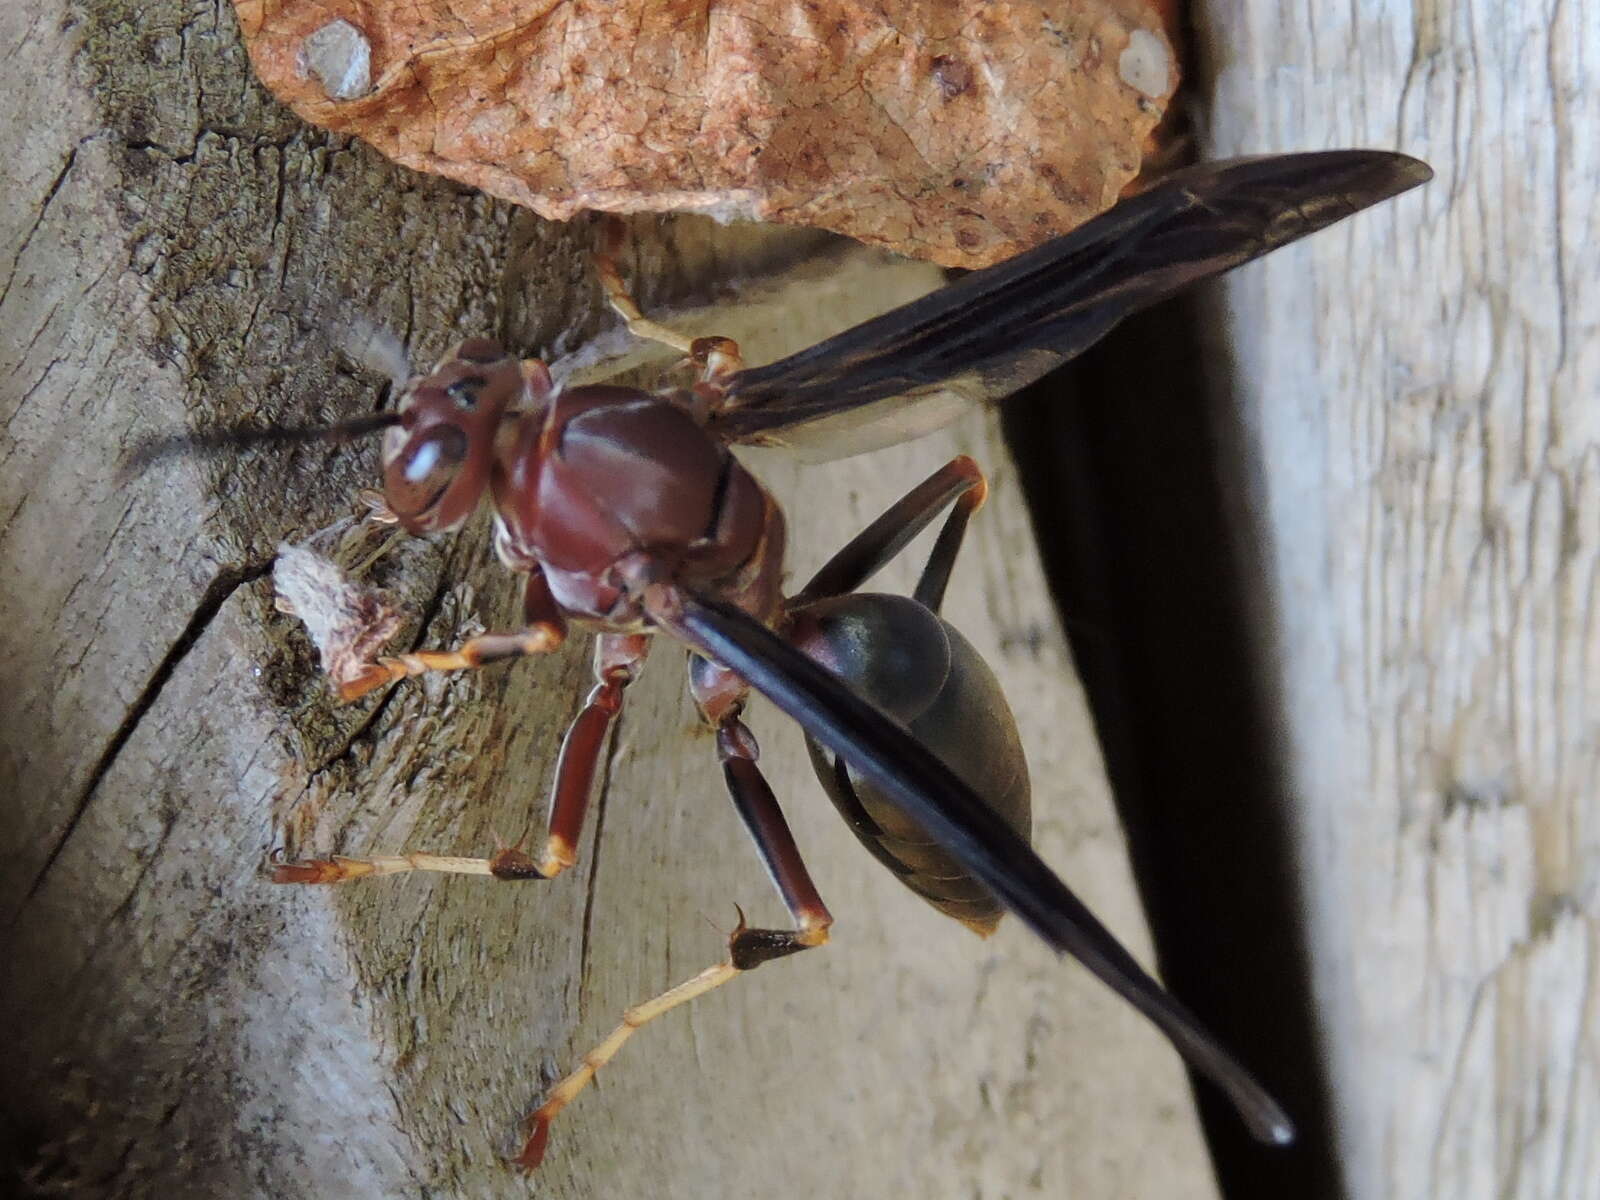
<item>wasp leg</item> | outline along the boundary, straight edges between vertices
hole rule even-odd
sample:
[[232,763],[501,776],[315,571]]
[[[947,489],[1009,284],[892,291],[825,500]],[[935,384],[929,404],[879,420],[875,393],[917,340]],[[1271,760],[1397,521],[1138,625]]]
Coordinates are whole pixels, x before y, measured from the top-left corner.
[[496,875],[501,878],[551,878],[576,863],[576,846],[584,823],[602,747],[610,727],[621,710],[625,689],[636,679],[650,648],[649,636],[608,634],[597,639],[595,670],[597,682],[580,713],[569,726],[558,757],[545,851],[536,861],[516,850],[498,855]]
[[460,874],[492,875],[493,859],[447,856],[419,853],[355,858],[337,855],[324,859],[311,859],[289,863],[276,861],[273,868],[272,882],[284,884],[321,884],[345,882],[356,879],[417,871]]
[[518,633],[481,635],[470,639],[454,650],[416,651],[400,655],[381,657],[359,675],[339,686],[338,695],[343,702],[350,702],[388,684],[430,671],[453,671],[473,669],[514,658],[553,652],[564,643],[567,631],[566,621],[554,601],[542,571],[536,568],[529,575],[525,587],[523,604],[525,628]]
[[581,711],[568,727],[558,758],[545,847],[537,859],[516,845],[502,848],[491,858],[473,858],[416,853],[365,858],[335,857],[274,865],[273,881],[279,883],[323,884],[413,871],[485,875],[504,880],[550,879],[574,864],[602,746],[610,726],[621,709],[624,690],[636,678],[650,646],[646,635],[605,635],[598,639],[596,651],[596,684]]
[[645,317],[623,279],[616,261],[625,227],[617,218],[607,218],[603,224],[602,248],[595,253],[594,262],[601,285],[611,306],[624,319],[630,332],[638,337],[664,344],[685,354],[690,363],[700,368],[702,380],[709,383],[719,382],[742,368],[739,346],[732,339],[717,336],[690,338]]
[[791,610],[820,599],[841,595],[855,590],[896,555],[949,504],[956,502],[914,593],[917,600],[937,612],[970,515],[985,502],[988,486],[978,463],[964,455],[950,461],[899,500],[836,553],[789,603]]
[[718,749],[730,794],[769,872],[796,924],[793,930],[755,929],[747,927],[742,916],[728,941],[728,958],[649,1000],[626,1010],[620,1024],[550,1091],[542,1106],[525,1120],[525,1143],[515,1162],[524,1170],[534,1170],[544,1158],[551,1121],[574,1100],[640,1027],[675,1008],[717,988],[762,963],[826,944],[832,919],[810,879],[783,813],[757,765],[759,751],[753,736],[737,718],[738,700],[716,719]]
[[468,640],[453,651],[420,651],[380,658],[358,677],[339,686],[339,695],[342,700],[351,701],[389,683],[431,671],[453,671],[473,669],[509,659],[552,652],[564,642],[564,631],[555,626],[538,625],[518,633],[481,635]]

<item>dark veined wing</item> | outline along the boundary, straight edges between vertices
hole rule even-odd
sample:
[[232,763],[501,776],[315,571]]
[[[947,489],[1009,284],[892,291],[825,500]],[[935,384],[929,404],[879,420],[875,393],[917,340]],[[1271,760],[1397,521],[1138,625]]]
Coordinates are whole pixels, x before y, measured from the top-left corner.
[[711,428],[729,441],[824,447],[843,455],[921,435],[951,420],[971,403],[999,400],[1081,353],[1127,316],[1202,279],[1221,273],[1429,180],[1432,169],[1417,159],[1386,151],[1342,150],[1223,161],[1183,169],[1065,235],[767,366],[743,370],[730,377],[728,404],[712,418]]
[[674,590],[673,611],[652,611],[655,620],[705,655],[732,669],[856,771],[892,797],[968,870],[1058,952],[1068,953],[1153,1022],[1185,1059],[1224,1091],[1256,1138],[1280,1145],[1293,1139],[1293,1126],[1279,1106],[1185,1008],[1159,986],[1029,845],[915,737],[860,697],[845,684],[743,611],[708,597]]

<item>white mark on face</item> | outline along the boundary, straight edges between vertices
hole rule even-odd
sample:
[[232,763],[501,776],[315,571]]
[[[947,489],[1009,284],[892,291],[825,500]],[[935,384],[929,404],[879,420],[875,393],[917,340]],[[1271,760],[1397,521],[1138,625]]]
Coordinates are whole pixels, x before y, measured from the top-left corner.
[[439,443],[436,439],[429,439],[423,443],[407,464],[404,471],[405,478],[409,483],[418,484],[427,479],[440,461],[441,451]]

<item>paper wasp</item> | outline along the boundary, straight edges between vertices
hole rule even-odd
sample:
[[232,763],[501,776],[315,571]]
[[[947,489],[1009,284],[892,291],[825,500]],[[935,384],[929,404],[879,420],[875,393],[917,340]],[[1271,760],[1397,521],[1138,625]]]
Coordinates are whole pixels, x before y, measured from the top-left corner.
[[[1416,159],[1380,151],[1330,151],[1208,164],[1177,172],[1073,232],[766,367],[744,368],[731,340],[683,337],[642,317],[610,265],[601,267],[614,303],[636,333],[677,346],[699,369],[693,384],[653,391],[609,385],[557,387],[542,362],[519,360],[486,338],[465,340],[428,374],[408,380],[393,411],[317,429],[224,432],[170,440],[151,452],[383,434],[383,497],[393,517],[412,535],[456,529],[488,498],[499,559],[525,578],[521,629],[472,638],[457,649],[380,658],[340,689],[346,699],[422,672],[467,669],[556,649],[574,626],[599,633],[595,687],[568,730],[557,766],[547,840],[534,854],[513,846],[481,860],[421,854],[280,863],[279,883],[325,883],[414,870],[485,874],[504,880],[550,879],[572,865],[604,739],[657,632],[691,649],[690,691],[714,734],[729,793],[794,921],[793,929],[735,929],[726,960],[634,1009],[530,1117],[520,1164],[531,1169],[543,1158],[550,1122],[642,1024],[764,962],[826,943],[832,918],[811,882],[783,815],[757,764],[758,745],[740,715],[752,687],[804,727],[819,780],[865,847],[926,901],[984,934],[1010,909],[1055,950],[1071,954],[1154,1023],[1189,1063],[1224,1091],[1256,1138],[1275,1144],[1293,1139],[1290,1119],[1232,1056],[1147,974],[1030,847],[1028,774],[1012,716],[988,667],[937,610],[971,515],[987,490],[976,463],[957,458],[915,488],[847,544],[797,594],[782,594],[786,526],[780,509],[729,449],[730,444],[822,444],[851,453],[928,431],[968,404],[1003,398],[1084,350],[1130,313],[1426,181],[1432,172]],[[947,509],[944,525],[912,597],[861,594],[858,587]]]

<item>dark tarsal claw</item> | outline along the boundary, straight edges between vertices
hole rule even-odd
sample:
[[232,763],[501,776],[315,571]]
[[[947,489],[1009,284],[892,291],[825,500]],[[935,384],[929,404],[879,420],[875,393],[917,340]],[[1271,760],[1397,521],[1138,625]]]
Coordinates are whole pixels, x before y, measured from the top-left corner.
[[496,879],[513,880],[548,879],[547,875],[540,870],[534,859],[518,847],[507,847],[497,852],[490,860],[490,872]]
[[766,962],[789,956],[811,947],[815,943],[802,940],[801,935],[789,930],[751,929],[740,926],[729,939],[730,964],[740,971],[750,970]]
[[521,1150],[513,1161],[518,1169],[525,1173],[535,1171],[542,1162],[547,1148],[550,1124],[549,1118],[536,1114],[527,1121],[529,1131]]

